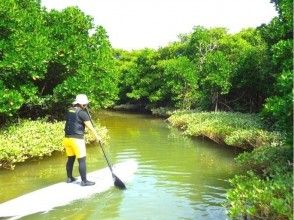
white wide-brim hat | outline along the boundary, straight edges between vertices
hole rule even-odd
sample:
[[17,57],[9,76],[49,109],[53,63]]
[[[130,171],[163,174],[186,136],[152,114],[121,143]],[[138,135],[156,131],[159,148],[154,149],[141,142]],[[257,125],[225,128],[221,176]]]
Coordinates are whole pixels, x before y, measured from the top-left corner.
[[78,104],[85,105],[89,103],[89,101],[86,95],[84,94],[78,94],[76,97],[75,101],[72,103],[73,105]]

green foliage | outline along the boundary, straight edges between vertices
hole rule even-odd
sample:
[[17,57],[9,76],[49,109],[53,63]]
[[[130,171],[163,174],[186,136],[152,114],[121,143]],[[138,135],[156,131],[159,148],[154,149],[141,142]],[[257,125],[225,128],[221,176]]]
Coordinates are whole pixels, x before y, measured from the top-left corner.
[[189,113],[185,114],[181,113],[175,114],[168,118],[168,120],[172,125],[180,128],[184,130],[186,134],[193,136],[201,136],[206,137],[218,143],[225,144],[242,148],[246,149],[250,149],[268,145],[272,145],[274,146],[278,145],[282,142],[282,138],[280,134],[266,131],[260,117],[256,115],[248,114],[237,113],[215,112],[202,112],[198,113]]
[[61,151],[62,149],[63,127],[64,127],[62,122],[51,123],[47,123],[44,121],[29,121],[27,120],[17,124],[9,127],[1,132],[0,144],[1,148],[0,151],[0,155],[1,167],[13,167],[15,163],[24,161],[29,158],[34,157],[41,157],[46,155],[50,155],[54,151]]
[[98,27],[95,32],[88,40],[88,44],[87,48],[91,48],[87,52],[83,62],[79,66],[76,70],[76,74],[68,77],[54,89],[54,95],[59,102],[67,102],[73,99],[75,95],[79,93],[83,93],[88,94],[90,100],[93,107],[107,107],[113,104],[117,98],[118,90],[117,88],[118,78],[116,69],[114,67],[114,60],[111,47],[107,37],[106,32],[103,27]]
[[277,43],[273,45],[271,49],[273,54],[272,60],[274,65],[276,65],[277,72],[278,71],[288,70],[292,69],[293,63],[292,55],[293,49],[293,39],[289,39],[287,40],[281,40]]
[[88,31],[92,26],[92,19],[86,15],[77,8],[73,7],[69,7],[59,12],[54,10],[44,13],[45,24],[47,28],[46,37],[51,40],[48,47],[51,51],[51,55],[47,62],[47,69],[45,72],[45,76],[41,79],[37,80],[36,84],[37,84],[41,95],[52,95],[54,88],[59,84],[63,82],[66,78],[77,74],[77,69],[83,62],[87,53],[86,49],[86,43],[88,39]]
[[[7,127],[1,130],[0,135],[0,168],[14,168],[15,164],[26,160],[32,158],[38,158],[46,156],[50,156],[54,151],[63,151],[62,140],[64,136],[64,122],[53,122],[55,123],[46,122],[44,119],[40,120],[41,119],[33,121],[31,120],[23,120],[16,124]],[[105,140],[107,131],[104,127],[99,126],[97,130],[100,136]],[[91,134],[87,133],[86,137],[87,143],[96,140]]]
[[248,145],[249,146],[258,147],[267,145],[276,146],[282,143],[283,139],[279,133],[275,132],[270,132],[263,129],[259,129],[252,127],[254,128],[238,129],[233,131],[227,136],[225,138],[224,142],[229,145],[236,146],[238,146],[246,149]]
[[137,58],[137,54],[134,52],[130,52],[122,50],[116,49],[114,51],[114,55],[119,75],[119,81],[118,85],[119,89],[119,98],[118,102],[121,103],[127,103],[131,100],[130,99],[127,94],[131,92],[133,83],[132,84],[133,78],[133,72],[135,69],[135,61]]
[[221,39],[225,38],[227,35],[227,30],[223,28],[214,28],[208,29],[201,26],[198,26],[194,27],[193,32],[185,37],[185,41],[184,42],[186,46],[183,53],[187,56],[192,60],[193,60],[199,69],[201,70],[203,64],[205,60],[207,55],[219,49],[221,43]]
[[[271,2],[275,3],[276,9],[278,11],[279,15],[279,19],[277,27],[278,26],[280,26],[281,34],[293,38],[293,1],[291,0],[271,0]],[[279,39],[282,36],[278,36]]]
[[271,58],[271,62],[268,63],[268,71],[270,78],[266,82],[272,86],[268,88],[269,92],[262,113],[264,121],[274,129],[282,132],[287,137],[287,141],[290,145],[276,144],[255,149],[251,153],[246,152],[237,157],[237,161],[248,173],[241,176],[236,176],[231,182],[234,188],[228,192],[228,201],[229,213],[231,217],[247,217],[255,219],[293,219],[293,144],[292,146],[293,138],[293,74],[292,70],[293,66],[293,0],[273,0],[280,15],[273,19],[270,24],[261,26],[259,30],[262,36],[268,44],[268,54]]
[[234,188],[228,192],[228,201],[229,213],[231,217],[246,216],[251,218],[278,219],[293,219],[293,197],[292,193],[293,167],[293,156],[292,158],[293,146],[288,146],[279,145],[272,147],[267,146],[255,149],[251,153],[245,152],[238,156],[237,161],[247,173],[237,176],[230,180]]
[[10,116],[17,111],[24,102],[24,100],[20,93],[18,91],[14,90],[9,90],[5,88],[2,81],[0,81],[0,96],[2,97],[0,101],[0,112],[5,115]]
[[270,57],[268,53],[268,47],[266,43],[262,38],[260,33],[256,30],[252,29],[246,29],[233,36],[234,41],[226,40],[223,45],[232,51],[232,61],[234,65],[233,68],[234,69],[231,80],[231,89],[226,98],[230,101],[224,102],[236,111],[249,112],[255,112],[260,110],[265,99],[269,94],[273,81],[273,77],[268,73],[270,70]]
[[154,50],[150,49],[145,49],[145,50],[134,52],[132,58],[128,57],[129,55],[125,53],[117,56],[117,58],[120,68],[121,72],[120,81],[120,90],[127,92],[123,95],[122,93],[121,96],[128,102],[134,102],[137,104],[148,104],[148,99],[159,86],[161,74],[157,74],[156,64],[157,60],[157,55]]
[[199,80],[197,84],[199,99],[194,101],[194,105],[205,110],[213,109],[218,110],[218,106],[221,100],[221,95],[229,92],[231,85],[232,69],[234,66],[229,52],[225,51],[225,47],[222,46],[225,39],[229,39],[230,37],[225,29],[221,28],[217,28],[207,29],[200,26],[194,28],[193,32],[187,36],[187,43],[185,43],[186,47],[183,53],[193,61],[196,71],[197,77]]
[[263,33],[263,37],[267,40],[270,48],[270,52],[272,56],[272,69],[274,76],[274,83],[273,83],[271,96],[267,98],[263,110],[263,115],[266,122],[273,128],[287,133],[289,143],[293,143],[293,20],[293,1],[289,0],[279,0],[274,2],[279,13],[278,17],[272,20],[270,24],[261,28],[261,32]]
[[227,94],[230,89],[230,83],[229,79],[231,71],[231,66],[226,57],[222,52],[216,52],[214,53],[210,53],[206,58],[206,60],[203,68],[205,73],[204,73],[206,77],[203,79],[203,83],[208,85],[206,87],[211,88],[221,93],[222,94]]
[[281,219],[279,220],[288,219],[293,219],[292,206],[293,208],[292,185],[292,175],[279,175],[274,179],[261,179],[252,172],[248,172],[248,175],[237,176],[232,180],[230,182],[235,188],[228,193],[228,200],[230,201],[229,208],[229,215],[233,218],[241,218],[246,216],[252,219]]
[[293,162],[292,153],[293,149],[290,145],[284,146],[281,144],[277,145],[267,146],[255,149],[251,152],[245,152],[239,155],[236,160],[240,165],[248,170],[250,170],[259,175],[265,178],[268,177],[273,177],[278,174],[289,172],[292,170],[291,163]]
[[278,79],[277,85],[278,94],[267,99],[262,113],[266,121],[273,126],[273,128],[287,133],[289,137],[289,141],[290,143],[293,135],[292,131],[293,127],[293,103],[292,80],[292,71],[288,71],[282,73]]
[[0,118],[2,122],[9,116],[21,115],[31,117],[36,117],[47,114],[55,114],[60,111],[60,107],[70,103],[77,93],[86,93],[90,98],[94,107],[106,107],[114,103],[117,98],[118,91],[117,86],[118,79],[111,47],[105,30],[101,27],[97,27],[93,35],[88,34],[94,27],[92,18],[84,14],[81,10],[75,7],[69,7],[61,11],[52,10],[48,12],[45,8],[41,8],[40,1],[34,0],[23,1],[9,0],[0,2],[0,62],[1,92],[5,92],[5,97],[0,103]]
[[120,69],[121,77],[120,90],[121,104],[126,102],[144,104],[147,106],[156,107],[197,108],[205,110],[236,110],[244,112],[255,112],[260,110],[265,99],[271,92],[274,79],[273,75],[268,73],[271,69],[270,64],[271,59],[268,47],[259,30],[249,29],[243,30],[239,33],[232,35],[222,28],[215,28],[207,29],[199,26],[194,28],[192,33],[180,36],[180,40],[156,51],[152,51],[147,49],[139,51],[127,52],[129,53],[121,52],[118,56],[118,65]]
[[212,100],[211,101],[215,106],[215,110],[217,111],[218,109],[219,95],[223,94],[227,94],[229,92],[231,85],[230,81],[232,70],[232,66],[227,58],[223,53],[223,52],[218,51],[213,53],[209,53],[206,57],[203,66],[203,77],[201,82],[203,90],[201,90],[206,92],[206,94],[210,94],[212,95],[208,98]]
[[194,67],[187,57],[182,56],[177,58],[167,60],[159,61],[157,66],[162,69],[163,73],[162,74],[163,79],[160,86],[150,97],[151,103],[164,100],[170,102],[172,106],[182,109],[189,109],[197,98],[197,76]]
[[44,21],[39,3],[33,0],[27,1],[19,1],[9,0],[0,2],[0,29],[2,34],[0,36],[0,69],[1,87],[1,91],[5,91],[6,97],[2,100],[0,108],[0,117],[5,118],[5,117],[14,115],[24,103],[30,103],[31,100],[36,98],[37,87],[32,83],[37,79],[44,76],[44,72],[46,69],[46,61],[49,56],[49,50],[47,47],[49,40],[41,34],[46,31],[45,30],[43,25]]

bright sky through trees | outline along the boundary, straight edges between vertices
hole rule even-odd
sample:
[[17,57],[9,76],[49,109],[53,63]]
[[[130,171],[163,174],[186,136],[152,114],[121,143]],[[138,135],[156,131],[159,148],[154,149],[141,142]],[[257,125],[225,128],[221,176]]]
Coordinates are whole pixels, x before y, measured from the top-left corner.
[[160,46],[164,46],[169,42],[177,40],[178,34],[191,32],[193,27],[199,25],[207,27],[214,27],[218,26],[225,27],[231,32],[238,32],[243,28],[252,27],[256,27],[263,23],[268,23],[277,14],[275,10],[274,5],[270,3],[270,0],[95,0],[42,0],[42,5],[49,9],[62,9],[68,6],[77,6],[87,14],[93,16],[96,25],[101,25],[106,28],[108,35],[113,47],[127,49],[140,49],[146,47],[156,48]]

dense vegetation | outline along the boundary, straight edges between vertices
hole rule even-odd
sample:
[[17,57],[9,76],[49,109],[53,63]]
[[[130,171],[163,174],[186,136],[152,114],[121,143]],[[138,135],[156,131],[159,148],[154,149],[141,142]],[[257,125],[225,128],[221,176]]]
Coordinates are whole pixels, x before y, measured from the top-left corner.
[[[29,120],[25,119],[27,120],[22,120],[1,130],[0,133],[0,168],[4,168],[13,169],[16,163],[22,162],[34,158],[41,158],[45,156],[50,156],[53,152],[60,151],[64,151],[62,144],[62,140],[64,136],[64,121],[47,122],[46,119],[33,120]],[[99,125],[97,131],[101,137],[104,143],[107,138],[107,130]],[[88,131],[86,134],[86,143],[93,142],[95,139],[93,135]]]
[[264,146],[279,146],[283,142],[281,134],[267,131],[263,124],[261,119],[257,115],[237,113],[227,112],[207,112],[183,113],[179,112],[174,114],[167,120],[174,126],[184,130],[187,135],[199,137],[205,137],[219,144],[225,144],[229,146],[236,146],[248,150]]
[[[60,11],[53,10],[49,12],[42,8],[40,1],[32,0],[9,0],[0,2],[0,97],[0,121],[7,121],[9,117],[18,115],[35,117],[47,114],[53,115],[67,107],[77,93],[85,93],[90,96],[92,107],[106,107],[113,104],[118,92],[116,85],[117,79],[117,74],[112,53],[112,49],[105,30],[102,26],[94,27],[92,18],[86,15],[76,7],[70,7]],[[93,34],[89,35],[90,30]]]
[[255,29],[246,29],[236,34],[229,34],[225,28],[213,28],[209,29],[198,26],[193,29],[192,33],[180,35],[179,40],[157,50],[147,49],[132,52],[116,50],[116,56],[119,61],[120,77],[120,90],[119,97],[121,103],[127,103],[143,105],[149,108],[164,107],[186,109],[197,109],[207,111],[216,110],[246,112],[244,113],[263,112],[263,117],[270,128],[285,131],[292,134],[292,67],[293,63],[292,56],[293,45],[292,28],[292,2],[288,0],[276,2],[280,16],[273,19],[270,24],[261,26]]
[[[230,145],[254,149],[240,155],[237,159],[244,169],[244,173],[231,180],[233,188],[228,194],[228,204],[229,212],[232,217],[250,216],[255,219],[292,219],[293,215],[292,175],[293,159],[292,155],[293,121],[293,22],[293,0],[273,0],[279,15],[269,23],[256,28],[246,29],[234,34],[230,33],[224,28],[208,28],[197,26],[189,33],[179,35],[179,40],[156,50],[147,48],[135,51],[127,51],[112,48],[105,29],[101,26],[94,27],[93,19],[74,6],[60,11],[43,9],[39,0],[7,0],[0,3],[0,122],[13,122],[20,118],[35,118],[47,115],[51,120],[64,112],[77,93],[85,93],[89,96],[92,106],[96,108],[128,103],[138,105],[149,109],[163,107],[189,110],[194,109],[196,113],[175,115],[173,119],[176,125],[186,128],[188,134],[205,136],[217,141]],[[2,166],[9,166],[16,162],[23,161],[26,157],[46,155],[59,148],[56,144],[48,146],[51,136],[58,137],[60,123],[52,125],[25,119],[21,124],[11,125],[0,133],[0,159]],[[39,134],[43,137],[41,143],[37,142]],[[237,112],[242,113],[218,113],[218,111]],[[33,132],[26,136],[28,128]],[[47,134],[48,127],[53,133]],[[203,110],[207,113],[197,113]]]

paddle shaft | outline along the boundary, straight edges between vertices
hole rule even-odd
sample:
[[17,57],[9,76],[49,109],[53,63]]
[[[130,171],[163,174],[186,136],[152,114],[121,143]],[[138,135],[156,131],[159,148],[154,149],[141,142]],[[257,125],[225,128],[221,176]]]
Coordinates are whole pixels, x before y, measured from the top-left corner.
[[105,152],[103,147],[100,141],[99,140],[99,144],[101,148],[105,158],[109,167],[111,171],[112,175],[114,175],[113,172],[111,164],[108,159]]
[[[102,145],[100,141],[98,141],[101,148],[104,156],[108,165],[109,168],[113,176],[114,176],[114,175],[111,164],[108,158],[107,157],[107,156]],[[96,130],[96,127],[92,120],[91,115],[90,115],[88,110],[86,107],[86,111],[89,116],[91,123]]]

